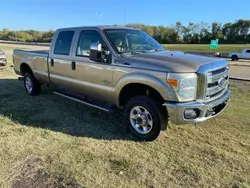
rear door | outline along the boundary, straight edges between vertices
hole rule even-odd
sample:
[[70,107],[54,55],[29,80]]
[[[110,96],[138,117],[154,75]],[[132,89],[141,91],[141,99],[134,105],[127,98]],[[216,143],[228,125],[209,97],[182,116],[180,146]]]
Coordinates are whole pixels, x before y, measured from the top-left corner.
[[50,80],[52,84],[58,85],[60,86],[69,87],[71,84],[72,80],[70,79],[70,75],[75,73],[72,70],[72,55],[71,57],[72,48],[75,38],[75,30],[71,29],[73,30],[59,30],[54,37],[52,43],[50,54],[50,58],[48,63],[49,65]]

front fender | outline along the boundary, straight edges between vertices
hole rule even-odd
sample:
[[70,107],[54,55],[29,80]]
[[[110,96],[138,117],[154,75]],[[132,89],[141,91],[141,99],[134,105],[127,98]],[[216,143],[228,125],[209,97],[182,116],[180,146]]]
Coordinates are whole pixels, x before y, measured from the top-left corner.
[[143,73],[131,73],[123,76],[118,82],[115,88],[116,102],[116,104],[119,104],[119,96],[121,91],[126,85],[135,83],[134,84],[138,83],[139,84],[143,84],[151,87],[158,91],[164,100],[169,101],[176,101],[176,95],[174,91],[170,85],[166,82],[164,82],[158,78],[152,75],[147,74]]

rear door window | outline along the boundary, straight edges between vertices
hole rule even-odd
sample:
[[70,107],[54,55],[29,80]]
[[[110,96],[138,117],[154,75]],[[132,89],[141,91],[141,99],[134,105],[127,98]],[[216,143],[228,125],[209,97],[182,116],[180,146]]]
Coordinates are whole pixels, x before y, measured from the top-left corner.
[[58,36],[56,42],[55,48],[54,50],[54,54],[63,55],[68,55],[70,54],[70,50],[74,34],[74,31],[61,31]]

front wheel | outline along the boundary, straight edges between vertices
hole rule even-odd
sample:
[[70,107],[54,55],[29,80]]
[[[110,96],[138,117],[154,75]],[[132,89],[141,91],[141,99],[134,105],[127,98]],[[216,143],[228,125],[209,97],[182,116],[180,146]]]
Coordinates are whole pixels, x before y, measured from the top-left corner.
[[146,141],[152,141],[156,139],[160,133],[162,125],[163,124],[167,123],[166,118],[167,114],[163,114],[163,112],[160,104],[156,101],[150,97],[146,96],[139,96],[131,99],[129,101],[125,108],[125,113],[129,120],[129,125],[128,127],[131,133],[136,137],[141,140]]
[[28,73],[25,73],[24,78],[24,85],[26,92],[30,95],[36,95],[40,94],[41,86],[41,85],[32,74]]

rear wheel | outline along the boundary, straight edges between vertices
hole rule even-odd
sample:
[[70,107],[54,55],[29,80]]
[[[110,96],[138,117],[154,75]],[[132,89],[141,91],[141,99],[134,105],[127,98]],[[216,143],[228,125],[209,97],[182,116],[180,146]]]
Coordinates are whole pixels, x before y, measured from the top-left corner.
[[237,61],[238,60],[238,56],[237,55],[233,55],[231,59],[233,60],[231,61]]
[[129,126],[128,127],[131,133],[136,137],[141,140],[146,141],[152,141],[156,139],[160,133],[162,126],[167,123],[167,121],[165,117],[167,117],[167,114],[163,114],[163,112],[160,104],[156,101],[150,97],[146,96],[140,96],[130,99],[129,101],[125,108],[125,112],[127,117],[128,117],[129,122]]
[[41,89],[41,85],[40,84],[33,75],[27,72],[26,74],[25,72],[24,79],[24,85],[26,92],[30,95],[36,95],[40,94]]

